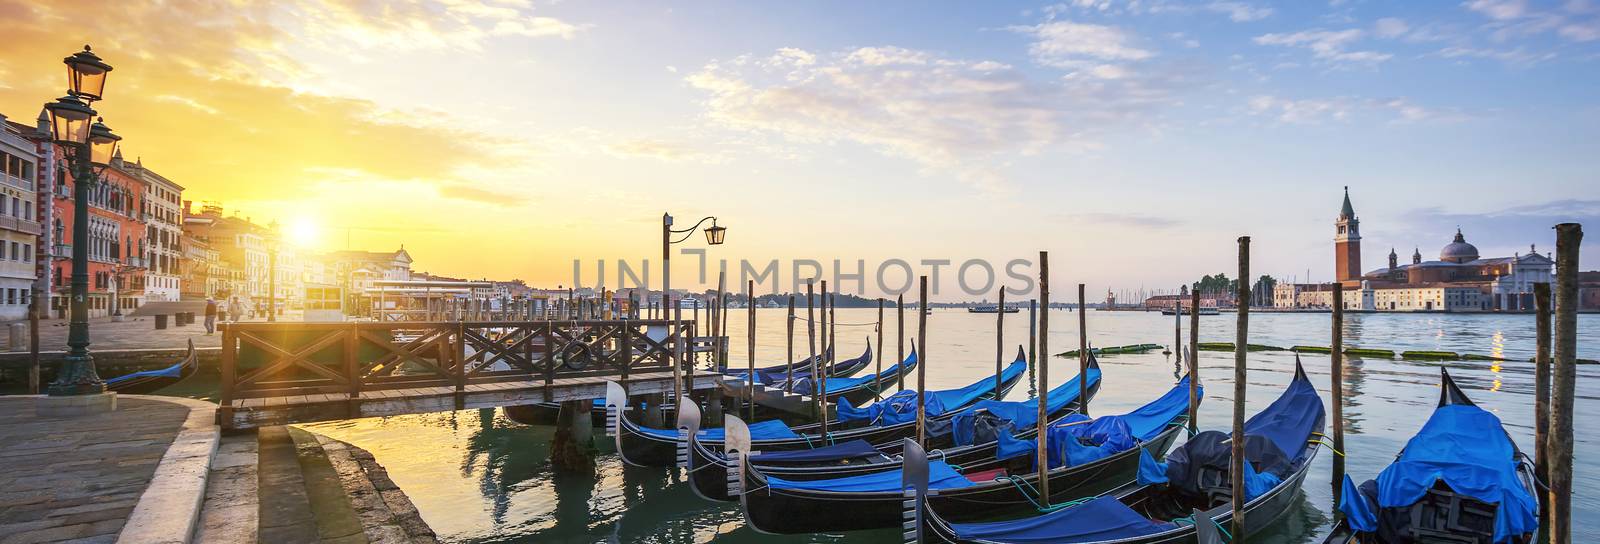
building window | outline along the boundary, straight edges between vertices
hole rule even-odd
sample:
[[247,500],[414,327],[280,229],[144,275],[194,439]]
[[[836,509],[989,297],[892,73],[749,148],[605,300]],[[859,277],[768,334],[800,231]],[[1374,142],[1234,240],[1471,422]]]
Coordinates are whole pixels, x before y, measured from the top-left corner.
[[26,262],[32,262],[33,250],[31,244],[23,244],[23,260]]

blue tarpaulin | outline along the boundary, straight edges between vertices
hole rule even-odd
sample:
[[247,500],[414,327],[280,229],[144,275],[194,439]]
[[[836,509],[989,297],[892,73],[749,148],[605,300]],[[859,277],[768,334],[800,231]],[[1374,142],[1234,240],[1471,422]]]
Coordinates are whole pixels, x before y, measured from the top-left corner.
[[[1103,416],[1090,423],[1078,423],[1089,419],[1074,413],[1052,426],[1047,437],[1052,466],[1061,466],[1061,449],[1067,446],[1066,435],[1078,438],[1091,437],[1090,446],[1074,440],[1071,446],[1075,451],[1068,466],[1073,466],[1133,447],[1135,441],[1146,441],[1154,438],[1167,428],[1176,417],[1187,412],[1189,379],[1185,377],[1162,396],[1145,405],[1126,414]],[[1009,437],[1001,437],[997,454],[1002,460],[1036,452],[1036,443],[1032,440],[1019,440]],[[1098,378],[1092,368],[1091,378]],[[1115,438],[1108,445],[1107,439]],[[1199,391],[1203,397],[1203,386]]]
[[[794,481],[768,476],[768,485],[774,489],[799,489],[836,492],[900,492],[903,488],[901,469],[884,471],[840,478],[806,481]],[[976,485],[943,461],[930,461],[928,465],[929,473],[929,489],[947,489],[965,487]]]
[[[849,390],[872,382],[880,377],[886,383],[898,377],[901,368],[904,367],[908,371],[915,368],[917,355],[914,351],[902,362],[894,365],[880,373],[853,378],[832,377],[824,379],[824,390],[828,392],[836,392]],[[792,391],[797,394],[808,395],[812,394],[815,381],[808,373],[803,379],[797,377],[792,386]]]
[[883,454],[866,441],[857,439],[838,444],[812,449],[763,452],[749,458],[753,464],[803,463],[855,459],[869,457],[881,457]]
[[1163,483],[1167,483],[1169,480],[1166,474],[1166,464],[1156,461],[1148,450],[1141,450],[1139,467],[1137,473],[1137,484],[1142,486]]
[[[799,436],[783,422],[779,420],[769,420],[748,424],[751,440],[769,440],[799,438]],[[701,440],[720,441],[724,440],[724,428],[710,428],[700,430],[696,436]],[[677,429],[660,429],[640,426],[638,428],[641,432],[659,437],[676,439],[678,435]]]
[[[1037,426],[1038,404],[1037,399],[1018,401],[983,400],[974,405],[973,409],[965,411],[952,419],[957,445],[969,445],[974,442],[973,429],[975,420],[979,411],[986,411],[1003,420],[1011,422],[1012,433]],[[1078,399],[1081,388],[1080,384],[1082,376],[1076,376],[1067,382],[1049,391],[1046,398],[1046,413],[1058,412]],[[1088,368],[1089,388],[1094,388],[1100,383],[1101,371],[1097,366]]]
[[1307,446],[1312,433],[1322,431],[1325,411],[1322,402],[1315,389],[1308,379],[1302,379],[1304,375],[1298,371],[1284,393],[1266,408],[1245,422],[1245,434],[1265,437],[1275,445],[1292,461],[1298,459]]
[[[840,399],[837,405],[837,414],[839,422],[870,421],[877,425],[892,425],[916,420],[916,391],[906,389],[876,403],[859,408],[852,406],[847,399]],[[971,405],[984,395],[992,393],[994,386],[993,378],[989,377],[962,388],[927,392],[925,399],[926,416],[933,417]],[[1018,359],[1002,370],[1001,377],[1003,381],[1011,382],[1020,377],[1027,367],[1026,360]]]
[[1349,475],[1345,475],[1344,479],[1341,485],[1341,503],[1338,508],[1344,514],[1348,524],[1357,531],[1370,533],[1378,530],[1378,522],[1377,515],[1367,497],[1363,495]]
[[980,540],[1022,544],[1033,543],[1074,543],[1107,541],[1160,533],[1177,528],[1172,524],[1151,521],[1112,497],[1100,497],[1083,504],[1039,516],[1009,521],[951,524],[950,528],[963,539]]
[[1415,504],[1436,481],[1443,480],[1453,491],[1496,506],[1494,542],[1505,542],[1511,537],[1534,531],[1538,527],[1537,503],[1517,478],[1516,449],[1496,416],[1474,405],[1460,404],[1438,407],[1418,434],[1409,441],[1397,461],[1386,468],[1378,477],[1378,505],[1383,508],[1404,507]]
[[182,362],[162,369],[150,370],[135,372],[104,380],[104,383],[108,386],[113,386],[132,379],[147,377],[167,377],[176,378],[181,376],[182,368]]

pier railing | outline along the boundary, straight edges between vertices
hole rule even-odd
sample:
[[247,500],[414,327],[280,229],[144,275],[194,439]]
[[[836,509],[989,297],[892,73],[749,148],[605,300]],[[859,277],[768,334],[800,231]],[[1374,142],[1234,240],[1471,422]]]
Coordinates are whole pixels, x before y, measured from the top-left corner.
[[[688,354],[695,322],[629,319],[609,320],[450,322],[266,323],[222,324],[221,403],[224,407],[236,399],[345,394],[352,398],[403,389],[449,387],[460,391],[470,385],[518,381],[542,382],[547,389],[555,379],[612,376],[625,382],[632,373],[668,370],[680,343]],[[692,375],[694,366],[682,360],[683,374]]]

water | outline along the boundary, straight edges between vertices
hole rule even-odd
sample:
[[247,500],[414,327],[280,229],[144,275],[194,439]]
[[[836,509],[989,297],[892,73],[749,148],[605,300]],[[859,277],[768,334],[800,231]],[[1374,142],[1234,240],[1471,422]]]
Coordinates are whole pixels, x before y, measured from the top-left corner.
[[[551,472],[546,458],[554,428],[518,425],[493,409],[304,425],[307,429],[356,444],[372,452],[443,540],[450,542],[602,542],[900,542],[896,530],[784,537],[759,534],[745,527],[736,504],[707,503],[693,495],[678,470],[624,467],[599,432],[595,438],[602,450],[593,475]],[[1376,475],[1421,425],[1437,401],[1439,363],[1351,358],[1346,363],[1347,471],[1359,481]],[[1533,316],[1364,314],[1346,316],[1346,345],[1400,350],[1433,349],[1503,356],[1527,361],[1535,347]],[[930,389],[965,385],[994,372],[996,315],[937,309],[928,319],[927,381]],[[1532,365],[1525,362],[1450,362],[1450,372],[1476,402],[1499,416],[1522,449],[1532,454]],[[1178,374],[1171,359],[1157,352],[1101,357],[1105,384],[1091,406],[1093,413],[1118,413],[1137,407],[1169,388]],[[1600,366],[1579,366],[1574,520],[1600,519],[1600,448],[1589,432],[1600,413]],[[1323,451],[1305,482],[1303,500],[1262,541],[1320,542],[1331,520],[1330,452]],[[1090,342],[1100,346],[1172,342],[1173,317],[1141,312],[1090,312],[1087,316]],[[1250,324],[1250,342],[1280,346],[1329,344],[1328,314],[1254,314]],[[1201,352],[1201,372],[1206,391],[1199,421],[1202,428],[1226,429],[1231,416],[1233,353]],[[1275,398],[1293,375],[1294,354],[1285,352],[1251,352],[1247,404],[1252,414]],[[784,359],[784,310],[758,310],[758,366]],[[1050,313],[1049,351],[1056,353],[1078,347],[1078,313],[1058,310]],[[1579,357],[1600,357],[1600,315],[1580,315]],[[1201,341],[1233,341],[1235,314],[1201,317]],[[1005,361],[1027,340],[1027,312],[1005,315]],[[873,327],[852,325],[838,327],[842,355],[858,355]],[[1330,360],[1326,356],[1302,355],[1307,370],[1327,400]],[[733,364],[745,364],[745,314],[739,311],[730,326]],[[1050,358],[1050,382],[1057,385],[1076,374],[1076,359]],[[840,309],[837,317],[844,324],[875,322],[876,309]],[[1600,541],[1600,526],[1578,523],[1576,541]],[[894,310],[889,309],[886,330],[887,362],[895,355]],[[907,338],[916,336],[915,311],[907,312]],[[803,320],[797,333],[797,357],[805,356]],[[1026,398],[1029,388],[1019,385],[1010,398]]]

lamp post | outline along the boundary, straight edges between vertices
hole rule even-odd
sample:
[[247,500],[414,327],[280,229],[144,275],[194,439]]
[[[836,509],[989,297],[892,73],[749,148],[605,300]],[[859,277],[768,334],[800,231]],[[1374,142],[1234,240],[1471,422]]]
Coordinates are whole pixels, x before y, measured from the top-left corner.
[[279,248],[279,242],[277,234],[278,227],[275,220],[269,228],[268,238],[266,242],[269,253],[269,263],[268,280],[269,286],[267,314],[267,322],[276,322],[277,304],[277,260]]
[[[726,228],[717,226],[715,216],[706,216],[688,229],[676,230],[672,229],[673,219],[669,213],[664,213],[662,225],[663,277],[662,302],[664,311],[670,311],[671,306],[670,285],[670,250],[672,244],[684,242],[708,220],[713,224],[704,230],[708,245],[721,245],[724,241]],[[682,380],[679,374],[681,367],[681,350],[674,350],[678,357],[673,362],[675,399],[682,399]],[[669,317],[671,324],[668,335],[677,334],[678,323],[675,318]],[[673,234],[685,234],[682,238],[676,240],[672,239]],[[682,344],[681,337],[678,344]]]
[[102,98],[106,75],[112,68],[95,55],[86,44],[83,50],[63,59],[68,68],[70,89],[68,94],[44,106],[50,116],[52,139],[64,149],[74,184],[73,235],[70,316],[67,354],[56,379],[46,390],[49,396],[93,395],[105,393],[105,384],[98,376],[88,348],[90,343],[87,298],[89,283],[88,264],[89,200],[92,186],[99,181],[91,166],[105,167],[109,164],[120,139],[102,122],[90,122],[97,114],[89,104]]

